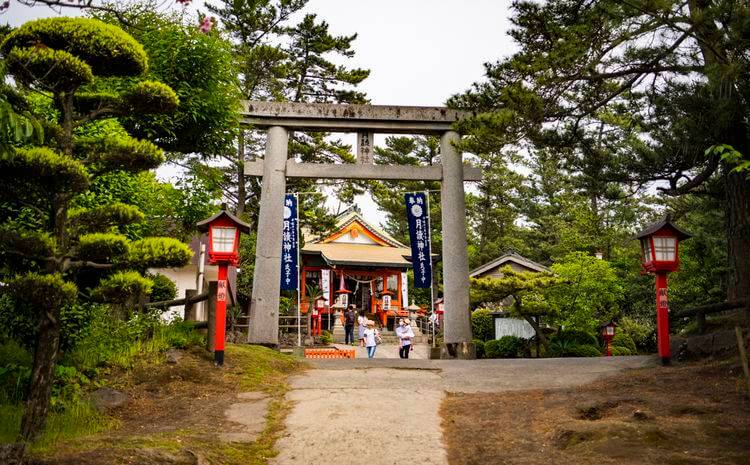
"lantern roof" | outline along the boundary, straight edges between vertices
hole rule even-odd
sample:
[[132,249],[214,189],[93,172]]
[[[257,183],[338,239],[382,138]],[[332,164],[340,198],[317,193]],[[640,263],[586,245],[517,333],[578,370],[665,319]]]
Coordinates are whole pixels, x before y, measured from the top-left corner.
[[234,215],[223,209],[218,212],[212,216],[204,220],[200,221],[196,224],[198,231],[207,231],[211,223],[220,218],[225,217],[235,224],[240,231],[244,233],[250,233],[250,225],[244,222]]
[[619,325],[613,321],[609,321],[600,325],[600,328],[604,328],[610,326],[616,327]]
[[672,221],[672,217],[670,213],[668,213],[660,220],[651,224],[633,237],[636,239],[640,239],[652,235],[658,231],[667,228],[673,230],[679,240],[683,240],[692,237],[692,235],[684,230],[675,225]]

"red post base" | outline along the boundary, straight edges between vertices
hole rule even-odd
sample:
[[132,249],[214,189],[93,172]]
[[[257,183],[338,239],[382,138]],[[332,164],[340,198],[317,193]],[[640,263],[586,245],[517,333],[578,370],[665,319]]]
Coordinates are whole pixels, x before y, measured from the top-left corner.
[[214,358],[216,366],[222,366],[224,361],[225,338],[226,324],[226,314],[227,284],[228,264],[220,262],[218,272],[218,281],[216,305],[215,318],[215,335]]
[[656,276],[656,297],[657,319],[657,337],[658,353],[663,365],[669,365],[671,362],[671,356],[669,332],[669,319],[667,289],[667,272],[659,272]]

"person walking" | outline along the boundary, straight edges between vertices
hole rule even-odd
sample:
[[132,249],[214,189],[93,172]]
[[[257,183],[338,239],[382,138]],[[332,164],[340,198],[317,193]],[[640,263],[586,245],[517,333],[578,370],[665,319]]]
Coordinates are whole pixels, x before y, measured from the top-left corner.
[[415,336],[415,335],[410,325],[410,320],[407,318],[405,318],[400,321],[399,326],[397,329],[397,335],[399,339],[400,346],[399,353],[400,358],[404,359],[408,359],[411,348],[412,340]]
[[367,328],[367,324],[368,320],[365,315],[364,310],[360,310],[359,316],[357,317],[358,329],[358,338],[360,347],[365,347],[364,332]]
[[353,331],[356,318],[355,305],[349,305],[349,307],[346,311],[344,317],[345,339],[345,344],[353,344]]
[[367,350],[368,358],[374,358],[378,341],[380,337],[379,331],[375,327],[375,323],[371,320],[367,320],[367,329],[365,329],[363,333],[366,350]]

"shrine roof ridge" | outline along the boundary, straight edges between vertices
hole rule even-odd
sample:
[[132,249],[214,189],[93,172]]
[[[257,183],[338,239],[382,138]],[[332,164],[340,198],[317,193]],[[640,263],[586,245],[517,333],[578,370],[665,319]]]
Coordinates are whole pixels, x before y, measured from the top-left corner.
[[255,101],[243,100],[241,114],[243,122],[261,128],[272,126],[283,126],[298,129],[352,132],[363,131],[426,134],[438,134],[452,129],[453,123],[472,114],[468,112],[442,107],[402,106],[380,105],[283,102]]

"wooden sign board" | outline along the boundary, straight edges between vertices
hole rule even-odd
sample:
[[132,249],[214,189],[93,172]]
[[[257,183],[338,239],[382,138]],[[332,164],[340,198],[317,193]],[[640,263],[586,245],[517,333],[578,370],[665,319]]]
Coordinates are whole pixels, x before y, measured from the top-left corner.
[[370,132],[359,132],[357,140],[357,164],[373,164],[374,160],[373,155],[373,143],[374,133]]

